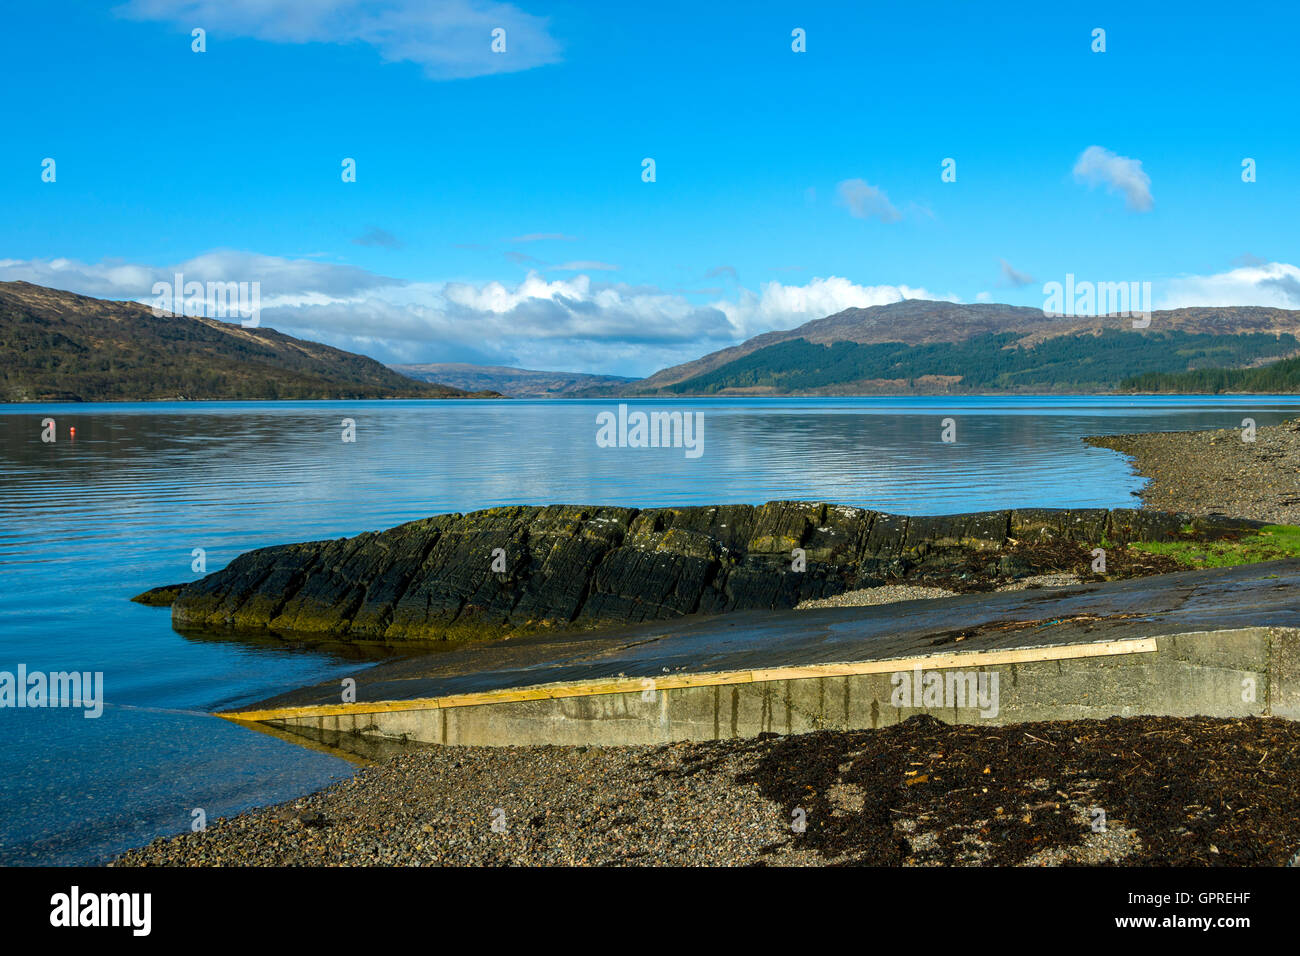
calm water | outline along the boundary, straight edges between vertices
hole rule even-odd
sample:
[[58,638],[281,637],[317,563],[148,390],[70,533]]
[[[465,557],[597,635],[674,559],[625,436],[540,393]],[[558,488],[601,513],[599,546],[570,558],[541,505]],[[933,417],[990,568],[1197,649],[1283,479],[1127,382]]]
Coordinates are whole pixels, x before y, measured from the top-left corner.
[[[286,799],[348,775],[352,765],[207,716],[210,711],[260,699],[292,686],[353,673],[362,663],[327,653],[183,638],[170,630],[168,611],[131,604],[128,597],[154,585],[193,579],[191,551],[203,547],[210,572],[246,549],[277,543],[349,535],[436,513],[511,503],[597,503],[649,505],[819,499],[906,513],[937,514],[1015,506],[1129,506],[1140,484],[1119,454],[1080,445],[1084,434],[1237,426],[1248,415],[1262,426],[1295,416],[1300,402],[1294,397],[1087,399],[1076,398],[676,401],[660,407],[704,412],[704,455],[688,460],[681,449],[600,449],[595,444],[595,414],[616,406],[609,402],[412,402],[238,403],[0,406],[0,670],[103,671],[107,704],[101,718],[86,719],[75,709],[0,710],[0,863],[97,862],[128,846],[188,828],[196,807],[210,818]],[[41,442],[41,419],[56,418],[58,442]],[[939,439],[944,417],[956,419],[956,444]],[[356,443],[340,441],[342,418],[356,420]]]

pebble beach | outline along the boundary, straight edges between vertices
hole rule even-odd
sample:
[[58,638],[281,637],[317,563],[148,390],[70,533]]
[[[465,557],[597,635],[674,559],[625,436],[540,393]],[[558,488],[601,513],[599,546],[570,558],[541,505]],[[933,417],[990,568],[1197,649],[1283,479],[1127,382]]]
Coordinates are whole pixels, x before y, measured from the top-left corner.
[[1084,439],[1091,445],[1112,449],[1132,457],[1136,472],[1150,481],[1140,494],[1144,507],[1202,515],[1217,513],[1281,524],[1300,524],[1300,418],[1277,425],[1256,428],[1252,442],[1243,428],[1119,435]]
[[1285,865],[1300,849],[1300,725],[1282,719],[1137,718],[970,727],[919,716],[879,730],[815,733],[651,747],[432,748],[405,753],[300,801],[210,822],[205,831],[156,841],[119,857],[116,866],[357,865],[549,866],[952,865]]

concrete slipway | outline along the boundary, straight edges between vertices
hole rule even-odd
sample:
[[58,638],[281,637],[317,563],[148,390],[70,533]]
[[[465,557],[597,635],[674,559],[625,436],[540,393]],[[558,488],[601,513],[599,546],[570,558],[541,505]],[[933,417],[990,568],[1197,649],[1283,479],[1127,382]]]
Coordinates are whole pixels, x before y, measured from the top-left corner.
[[[873,607],[751,613],[678,619],[622,629],[495,641],[377,665],[356,674],[356,703],[342,703],[339,682],[304,688],[223,716],[311,746],[369,756],[405,744],[634,744],[882,726],[925,711],[947,721],[994,723],[1133,715],[1300,716],[1300,561],[1290,560],[1048,590],[978,594]],[[940,672],[951,691],[942,706],[894,706],[894,673]],[[983,673],[986,690],[997,675],[997,715],[959,695],[964,679]]]

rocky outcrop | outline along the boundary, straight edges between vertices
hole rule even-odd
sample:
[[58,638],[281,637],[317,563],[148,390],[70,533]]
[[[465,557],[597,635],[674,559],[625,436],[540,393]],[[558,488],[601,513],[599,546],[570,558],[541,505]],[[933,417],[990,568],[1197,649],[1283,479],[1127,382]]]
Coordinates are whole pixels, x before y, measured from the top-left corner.
[[225,568],[194,582],[154,589],[134,600],[171,607],[176,628],[365,641],[474,640],[563,627],[594,627],[744,609],[774,609],[900,579],[940,583],[962,590],[980,590],[1011,578],[1077,567],[1094,547],[1176,538],[1233,536],[1260,526],[1257,522],[1136,510],[1017,510],[933,517],[908,517],[822,503],[772,502],[761,506],[739,505],[645,509],[592,506],[501,507],[467,514],[441,515],[350,538],[270,547],[241,554]]

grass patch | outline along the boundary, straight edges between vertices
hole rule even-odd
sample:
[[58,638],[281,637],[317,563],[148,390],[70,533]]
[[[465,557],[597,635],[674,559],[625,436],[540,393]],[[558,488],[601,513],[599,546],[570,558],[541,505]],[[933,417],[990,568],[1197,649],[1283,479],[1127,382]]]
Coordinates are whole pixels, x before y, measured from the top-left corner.
[[1233,540],[1198,541],[1132,542],[1128,547],[1148,554],[1169,557],[1188,567],[1199,568],[1211,568],[1243,565],[1279,559],[1300,557],[1300,527],[1285,525],[1267,525],[1256,533]]

